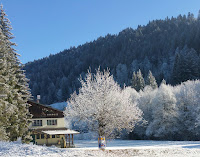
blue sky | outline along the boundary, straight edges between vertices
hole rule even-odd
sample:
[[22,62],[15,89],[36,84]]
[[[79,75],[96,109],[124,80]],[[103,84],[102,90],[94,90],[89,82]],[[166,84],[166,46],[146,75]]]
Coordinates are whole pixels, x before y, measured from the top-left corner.
[[16,38],[14,40],[18,45],[16,48],[21,55],[20,60],[24,63],[45,57],[59,52],[69,48],[72,46],[76,46],[95,40],[100,36],[104,36],[109,33],[112,34],[116,34],[128,27],[136,28],[139,25],[146,25],[149,21],[157,19],[164,19],[168,16],[169,17],[173,16],[175,17],[180,14],[186,14],[190,12],[197,16],[198,11],[200,8],[200,0],[167,0],[165,1],[159,0],[88,0],[0,0],[13,26],[13,33]]

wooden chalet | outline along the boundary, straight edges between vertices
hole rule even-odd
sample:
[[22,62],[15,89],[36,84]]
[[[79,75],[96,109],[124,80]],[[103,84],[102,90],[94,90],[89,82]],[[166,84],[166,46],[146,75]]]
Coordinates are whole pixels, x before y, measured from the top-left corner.
[[29,128],[30,129],[32,133],[31,135],[33,139],[32,143],[39,145],[48,145],[46,146],[54,145],[61,148],[72,147],[74,147],[74,134],[79,134],[79,132],[66,128],[65,125],[64,115],[62,111],[58,110],[42,104],[31,101],[28,101],[29,105],[30,103],[29,111],[33,116],[31,120],[33,122],[32,123]]

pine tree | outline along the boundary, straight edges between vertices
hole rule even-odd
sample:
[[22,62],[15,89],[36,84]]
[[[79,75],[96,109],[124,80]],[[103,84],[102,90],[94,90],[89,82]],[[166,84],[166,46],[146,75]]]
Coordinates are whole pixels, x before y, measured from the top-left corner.
[[166,82],[164,78],[161,83],[161,84],[165,84],[166,86]]
[[140,92],[139,91],[144,89],[145,85],[145,82],[141,72],[139,68],[139,70],[136,75],[135,72],[133,74],[131,82],[132,82],[132,89],[133,87],[136,91]]
[[9,88],[7,84],[6,83],[8,79],[7,70],[7,54],[6,54],[8,50],[5,42],[5,38],[1,31],[0,29],[0,140],[8,140],[8,134],[6,132],[7,125],[9,124],[8,121],[9,116],[11,112],[8,112],[10,111],[6,109],[10,106],[12,105],[8,105],[8,102],[6,101],[8,92],[8,88]]
[[173,84],[178,84],[176,83],[180,82],[180,69],[181,71],[180,66],[180,57],[179,50],[176,50],[175,59],[173,69],[172,75],[173,79],[172,77],[173,81]]
[[197,53],[194,49],[190,49],[186,46],[178,53],[176,53],[175,62],[174,60],[173,74],[173,78],[174,84],[175,84],[186,81],[190,79],[190,80],[194,80],[198,78],[199,73],[198,72],[198,61],[199,57]]
[[148,85],[152,87],[152,89],[154,89],[158,87],[156,80],[151,71],[150,70],[147,78],[146,86],[147,85]]
[[137,73],[137,90],[136,88],[137,91],[142,90],[143,90],[145,86],[145,82],[141,72],[139,68],[139,71]]
[[122,87],[125,85],[123,84],[127,84],[128,72],[126,64],[121,64],[121,63],[117,65],[116,70],[117,81],[120,85]]
[[4,72],[4,76],[6,76],[5,84],[8,86],[8,91],[5,98],[0,100],[2,101],[2,100],[6,101],[5,105],[4,106],[4,110],[8,110],[8,114],[6,118],[7,122],[6,129],[6,133],[10,141],[18,140],[17,139],[18,137],[22,137],[24,141],[26,141],[25,137],[28,138],[27,136],[29,123],[28,119],[30,118],[30,115],[28,111],[28,106],[27,101],[30,97],[30,94],[28,84],[28,80],[26,79],[24,71],[22,70],[22,66],[19,60],[18,59],[18,54],[14,50],[13,46],[17,45],[9,40],[14,38],[12,33],[11,32],[12,28],[9,20],[7,19],[5,11],[4,12],[3,7],[1,4],[0,13],[0,29],[4,38],[2,38],[2,41],[6,44],[6,48],[4,62],[6,62],[6,68]]
[[137,88],[137,77],[135,72],[133,72],[131,83],[131,87],[135,89]]

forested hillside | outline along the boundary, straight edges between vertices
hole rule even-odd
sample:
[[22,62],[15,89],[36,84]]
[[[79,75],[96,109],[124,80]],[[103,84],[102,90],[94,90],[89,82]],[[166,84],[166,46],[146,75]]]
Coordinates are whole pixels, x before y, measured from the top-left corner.
[[173,85],[178,84],[189,79],[191,80],[200,78],[200,18],[200,14],[196,19],[192,13],[188,13],[188,15],[180,15],[176,18],[167,18],[164,20],[155,20],[150,22],[145,26],[140,26],[136,29],[128,28],[115,35],[108,35],[104,37],[100,37],[92,42],[65,50],[57,54],[32,62],[27,63],[24,68],[27,76],[30,80],[30,87],[34,97],[39,94],[41,95],[41,103],[48,104],[56,102],[66,101],[72,92],[78,89],[80,86],[78,79],[80,76],[84,76],[90,66],[92,72],[100,66],[103,69],[109,68],[115,79],[122,87],[125,83],[127,86],[131,84],[131,79],[134,71],[138,71],[139,68],[146,80],[149,70],[151,70],[159,85],[163,78],[167,81],[166,82]]

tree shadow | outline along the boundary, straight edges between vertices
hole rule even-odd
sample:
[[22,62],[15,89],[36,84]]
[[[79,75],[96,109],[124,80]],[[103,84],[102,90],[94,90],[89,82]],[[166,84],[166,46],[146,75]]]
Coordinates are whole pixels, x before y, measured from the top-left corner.
[[192,149],[200,149],[200,144],[198,145],[194,145],[186,146],[182,146],[182,148],[186,148],[190,149],[194,148]]

